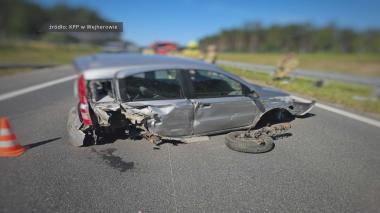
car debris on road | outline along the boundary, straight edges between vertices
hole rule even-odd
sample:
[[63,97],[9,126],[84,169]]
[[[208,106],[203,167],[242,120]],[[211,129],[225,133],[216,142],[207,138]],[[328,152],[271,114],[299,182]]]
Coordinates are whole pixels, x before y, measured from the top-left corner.
[[279,124],[275,124],[271,126],[266,126],[259,129],[255,130],[248,129],[247,131],[239,131],[231,132],[226,135],[226,144],[230,149],[241,152],[252,153],[260,153],[270,151],[274,146],[273,138],[275,138],[284,135],[291,127],[290,123],[281,123]]

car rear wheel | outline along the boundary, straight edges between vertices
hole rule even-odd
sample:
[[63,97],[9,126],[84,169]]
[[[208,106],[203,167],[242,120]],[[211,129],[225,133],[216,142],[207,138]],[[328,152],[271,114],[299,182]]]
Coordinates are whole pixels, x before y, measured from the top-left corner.
[[82,127],[82,121],[81,123],[80,117],[76,108],[77,107],[72,107],[69,112],[68,116],[67,125],[67,141],[71,143],[73,145],[78,147],[86,144],[88,140],[88,136],[83,132],[80,129],[81,125]]
[[234,131],[236,132],[231,132],[226,135],[225,139],[225,143],[227,147],[235,151],[249,153],[262,153],[270,151],[274,148],[274,143],[272,138],[268,136],[263,136],[259,138],[253,138],[245,136],[245,131]]

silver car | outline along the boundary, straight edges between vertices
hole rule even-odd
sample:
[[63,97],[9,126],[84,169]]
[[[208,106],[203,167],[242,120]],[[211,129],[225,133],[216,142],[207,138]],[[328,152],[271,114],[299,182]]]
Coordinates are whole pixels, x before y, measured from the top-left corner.
[[280,121],[288,116],[300,116],[308,112],[312,107],[314,103],[301,103],[294,100],[287,93],[277,90],[252,84],[214,65],[200,61],[181,58],[162,56],[147,56],[138,54],[118,53],[111,54],[102,53],[79,58],[74,61],[74,65],[79,72],[75,90],[79,98],[78,105],[70,110],[67,126],[71,143],[76,146],[80,146],[100,142],[108,137],[128,136],[132,138],[143,137],[156,144],[165,139],[182,141],[189,138],[227,132],[255,127],[258,123],[270,118],[275,118]]

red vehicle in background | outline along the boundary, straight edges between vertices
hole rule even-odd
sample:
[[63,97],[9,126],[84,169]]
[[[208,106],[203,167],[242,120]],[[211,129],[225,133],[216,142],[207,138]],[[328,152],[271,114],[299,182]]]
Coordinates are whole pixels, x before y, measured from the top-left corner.
[[164,55],[174,51],[177,51],[177,44],[170,42],[156,42],[152,44],[151,47],[154,51],[155,54],[159,54]]

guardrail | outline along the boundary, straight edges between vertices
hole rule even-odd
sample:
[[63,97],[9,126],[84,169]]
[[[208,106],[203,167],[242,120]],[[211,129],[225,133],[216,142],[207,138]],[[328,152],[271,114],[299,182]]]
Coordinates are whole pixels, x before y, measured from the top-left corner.
[[[380,78],[372,77],[371,78],[367,77],[358,76],[349,74],[343,74],[330,72],[326,71],[322,71],[302,69],[296,69],[289,75],[294,76],[300,76],[311,77],[320,79],[325,80],[333,80],[342,81],[350,83],[361,84],[378,87],[380,87]],[[264,72],[272,74],[275,72],[276,68],[275,66],[256,64],[254,64],[239,62],[221,60],[217,60],[217,64],[239,68],[247,70],[254,71]]]

